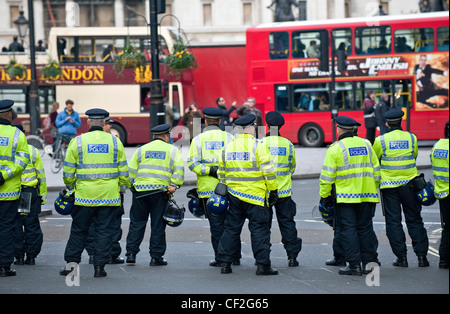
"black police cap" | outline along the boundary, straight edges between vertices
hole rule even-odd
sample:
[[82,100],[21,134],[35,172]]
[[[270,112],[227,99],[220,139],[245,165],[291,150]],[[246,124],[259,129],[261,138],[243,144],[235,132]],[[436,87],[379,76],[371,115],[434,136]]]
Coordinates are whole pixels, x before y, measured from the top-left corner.
[[152,134],[155,135],[165,134],[169,132],[171,127],[169,124],[162,124],[157,126],[156,126],[151,129]]
[[247,114],[235,120],[235,125],[237,125],[243,127],[249,126],[253,124],[256,118],[256,116],[252,114]]
[[217,108],[205,108],[203,109],[203,113],[205,117],[205,118],[216,119],[220,119],[220,118],[222,115],[222,110]]
[[335,118],[338,128],[339,127],[342,129],[353,129],[356,127],[362,126],[361,125],[361,124],[355,120],[349,117],[345,116],[339,116]]
[[89,119],[104,119],[107,117],[109,117],[109,112],[103,109],[97,108],[93,108],[95,109],[90,109],[85,112]]
[[284,118],[279,112],[275,111],[271,111],[266,114],[265,118],[267,125],[272,126],[282,127],[285,123],[285,119]]
[[394,121],[401,120],[404,115],[404,113],[402,110],[394,108],[389,110],[385,113],[384,114],[384,119],[385,117],[387,121]]
[[11,110],[12,110],[12,106],[14,105],[14,101],[9,99],[5,99],[0,101],[0,113],[7,112]]

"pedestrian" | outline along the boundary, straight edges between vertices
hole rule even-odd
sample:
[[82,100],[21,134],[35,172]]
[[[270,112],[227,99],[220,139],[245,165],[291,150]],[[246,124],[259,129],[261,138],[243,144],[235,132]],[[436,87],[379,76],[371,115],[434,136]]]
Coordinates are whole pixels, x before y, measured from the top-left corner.
[[378,263],[377,254],[378,241],[373,228],[373,218],[378,197],[377,188],[380,180],[379,163],[369,142],[354,135],[354,128],[361,126],[358,122],[351,118],[344,116],[336,117],[338,141],[329,147],[326,154],[320,177],[320,201],[323,207],[327,208],[334,205],[334,201],[331,195],[333,183],[336,190],[336,208],[341,228],[341,238],[345,256],[345,261],[349,264],[344,268],[340,268],[338,273],[342,275],[360,275],[371,272],[366,267],[370,262]]
[[393,263],[394,266],[403,267],[408,267],[406,239],[402,224],[402,209],[404,215],[407,228],[412,241],[413,249],[418,258],[419,267],[425,267],[430,265],[426,257],[429,244],[428,238],[421,215],[421,206],[416,199],[416,192],[412,189],[413,179],[419,176],[416,164],[416,159],[418,152],[417,138],[414,134],[402,130],[401,124],[404,113],[401,109],[391,109],[383,115],[386,118],[389,129],[388,133],[377,137],[373,146],[375,152],[381,164],[381,178],[380,189],[382,197],[382,205],[384,210],[386,225],[386,233],[392,250],[397,258]]
[[[23,208],[19,208],[18,214],[16,218],[16,239],[15,264],[20,265],[26,264],[29,265],[35,265],[35,260],[41,250],[43,242],[43,233],[40,226],[38,215],[41,211],[41,205],[45,205],[47,198],[47,187],[45,171],[41,157],[38,150],[32,145],[28,144],[28,150],[30,158],[28,163],[21,177],[21,199],[27,202]],[[23,126],[19,124],[15,126],[24,132]]]
[[221,110],[222,114],[220,118],[220,122],[219,126],[222,131],[225,131],[227,126],[228,127],[232,126],[232,124],[233,118],[230,117],[231,113],[236,109],[236,105],[237,103],[235,99],[229,109],[227,109],[225,99],[222,97],[218,97],[216,100],[217,108]]
[[278,111],[271,111],[266,114],[265,118],[269,131],[263,141],[263,142],[269,150],[274,165],[278,188],[278,199],[274,206],[281,235],[283,244],[287,254],[289,267],[294,267],[299,265],[297,257],[302,247],[302,239],[297,236],[297,230],[294,218],[296,214],[296,203],[291,199],[292,189],[292,175],[295,171],[296,166],[295,153],[295,149],[293,143],[280,135],[279,130],[286,123],[283,117]]
[[197,107],[196,103],[192,102],[185,111],[185,113],[183,117],[183,121],[189,132],[189,136],[190,142],[194,136],[194,132],[201,129],[200,125],[202,116],[200,112]]
[[382,135],[386,133],[388,129],[387,125],[386,124],[386,119],[384,118],[384,114],[390,109],[389,100],[389,96],[386,92],[381,95],[381,99],[380,102],[376,105],[375,112],[375,116],[379,129],[380,135]]
[[12,108],[14,101],[7,99],[0,101],[0,277],[16,276],[16,271],[10,267],[14,261],[15,247],[14,229],[16,216],[18,211],[21,182],[21,176],[29,161],[29,153],[27,141],[25,136],[20,130],[15,127],[11,126],[12,116]]
[[[114,222],[114,230],[115,230],[112,241],[112,245],[109,264],[121,264],[126,261],[120,257],[122,250],[120,245],[120,241],[122,237],[122,229],[121,227],[122,217],[124,213],[124,192],[121,191],[120,194],[121,201],[119,210],[116,212],[116,216]],[[89,263],[93,265],[94,259],[94,254],[95,250],[94,243],[96,235],[95,223],[91,223],[89,230],[89,234],[86,243],[86,250],[89,256]],[[105,123],[103,127],[104,132],[111,134],[111,126],[114,121],[109,116],[105,118]],[[117,137],[120,141],[118,134],[113,134]]]
[[[226,274],[232,272],[231,265],[240,240],[240,235],[244,222],[248,217],[251,236],[252,249],[257,266],[256,275],[277,275],[278,271],[272,269],[270,258],[270,227],[272,217],[270,207],[274,205],[277,199],[277,184],[274,167],[270,158],[270,154],[266,146],[255,139],[255,115],[249,114],[237,119],[235,123],[240,133],[237,138],[225,146],[220,157],[218,175],[220,182],[227,185],[229,197],[229,207],[225,217],[224,232],[219,242],[217,259],[223,263],[221,273]],[[265,195],[269,194],[268,201]]]
[[67,107],[57,115],[55,122],[56,127],[58,128],[58,132],[55,143],[54,152],[58,149],[61,141],[71,142],[69,141],[77,135],[77,130],[81,125],[81,121],[78,113],[73,109],[74,103],[72,100],[68,99],[65,103]]
[[364,119],[366,130],[366,139],[368,139],[372,145],[373,145],[375,138],[375,132],[377,124],[376,118],[375,115],[375,102],[374,100],[375,94],[373,90],[369,90],[367,93],[366,97],[363,104],[364,114]]
[[[256,102],[254,97],[248,97],[246,103],[242,106],[236,109],[238,110],[236,111],[238,115],[243,116],[249,114],[255,115],[256,118],[257,132],[259,131],[259,127],[263,126],[263,119],[261,111],[255,107]],[[257,133],[254,135],[258,138],[259,137]]]
[[165,233],[166,223],[163,217],[170,195],[183,185],[184,179],[184,163],[179,149],[175,146],[169,143],[169,134],[171,126],[167,124],[161,124],[151,129],[153,136],[153,140],[140,148],[134,153],[130,162],[130,172],[131,190],[133,193],[132,203],[130,211],[130,220],[129,231],[126,241],[126,263],[135,263],[137,254],[140,250],[140,245],[143,239],[147,222],[150,214],[151,230],[149,245],[149,251],[151,259],[150,266],[162,266],[167,265],[167,261],[163,257],[166,250],[166,237]]
[[[219,126],[220,119],[222,115],[222,109],[216,108],[204,108],[203,112],[205,119],[205,128],[202,133],[196,136],[191,142],[188,161],[188,168],[197,175],[197,191],[200,203],[199,205],[205,213],[210,226],[211,242],[214,252],[214,259],[210,262],[209,266],[221,266],[217,259],[218,253],[218,244],[224,230],[225,215],[217,216],[210,213],[207,208],[206,204],[209,198],[213,193],[219,181],[217,177],[218,164],[222,149],[226,144],[232,141],[234,137],[229,133],[221,130]],[[241,248],[238,244],[238,248],[233,258],[233,265],[239,265]]]
[[432,148],[430,155],[435,183],[435,187],[434,192],[437,199],[439,199],[439,206],[440,210],[442,231],[439,249],[439,268],[449,269],[449,191],[449,121],[447,121],[445,127],[445,138],[439,140]]
[[124,192],[129,183],[128,178],[128,167],[123,144],[114,136],[103,131],[105,120],[109,113],[102,109],[95,108],[87,111],[89,131],[73,139],[68,146],[64,164],[63,180],[69,191],[75,191],[75,199],[70,236],[65,249],[64,258],[67,263],[66,268],[60,271],[60,275],[68,275],[71,271],[72,263],[80,263],[82,253],[85,248],[90,226],[93,222],[95,226],[94,252],[93,253],[94,277],[105,277],[107,274],[104,268],[106,264],[110,262],[111,254],[111,247],[114,235],[114,223],[121,204],[120,192]]

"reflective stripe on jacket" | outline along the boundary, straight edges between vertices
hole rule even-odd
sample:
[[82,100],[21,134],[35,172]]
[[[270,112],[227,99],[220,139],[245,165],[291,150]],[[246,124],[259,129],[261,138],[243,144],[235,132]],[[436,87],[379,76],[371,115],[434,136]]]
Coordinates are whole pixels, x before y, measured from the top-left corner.
[[73,138],[68,147],[63,168],[63,179],[68,189],[73,189],[75,192],[75,204],[83,206],[119,206],[121,202],[119,191],[125,191],[129,184],[128,177],[128,167],[125,153],[123,145],[121,141],[113,135],[99,130],[94,130]]
[[445,139],[440,139],[433,147],[431,151],[430,155],[435,183],[435,187],[434,191],[436,198],[441,199],[447,197],[449,194],[449,139],[447,138]]
[[[0,201],[6,201],[15,200],[20,197],[21,175],[28,163],[29,159],[28,144],[25,135],[17,128],[0,122],[0,174],[5,180],[4,184],[0,186]],[[8,120],[1,119],[3,123]]]
[[335,143],[327,150],[320,177],[320,197],[325,198],[331,195],[332,185],[335,182],[336,190],[336,199],[337,203],[349,203],[378,202],[378,194],[377,189],[380,179],[380,168],[378,160],[369,142],[356,136],[344,138]]
[[219,165],[219,160],[223,147],[234,138],[230,133],[220,130],[219,126],[211,125],[205,128],[204,132],[196,136],[191,142],[188,160],[187,164],[190,170],[197,174],[197,184],[198,188],[197,190],[199,198],[209,198],[212,194],[219,180],[209,175],[211,167]]
[[39,187],[38,193],[42,200],[42,204],[45,204],[47,197],[47,186],[45,172],[41,157],[38,150],[33,145],[28,145],[30,159],[25,170],[22,173],[21,180],[23,186],[35,187]]
[[133,155],[129,165],[130,179],[131,183],[137,191],[165,189],[170,185],[180,187],[184,184],[184,163],[179,149],[175,146],[159,139],[155,139],[145,145],[140,147]]
[[418,171],[416,165],[416,159],[418,152],[417,139],[414,134],[397,129],[396,129],[377,137],[374,143],[373,148],[381,164],[381,179],[380,188],[392,188],[407,184],[412,179],[418,175]]
[[263,142],[269,150],[272,160],[274,164],[275,172],[276,177],[278,186],[278,197],[281,198],[290,196],[292,193],[292,185],[291,176],[295,171],[296,165],[295,154],[295,150],[292,142],[287,139],[280,136],[268,136],[263,139]]
[[243,201],[260,206],[264,206],[268,191],[277,190],[277,183],[273,163],[270,158],[270,152],[264,144],[259,142],[250,134],[240,134],[236,139],[226,145],[222,151],[222,154],[220,159],[218,175],[220,182],[225,183],[228,187],[228,192]]

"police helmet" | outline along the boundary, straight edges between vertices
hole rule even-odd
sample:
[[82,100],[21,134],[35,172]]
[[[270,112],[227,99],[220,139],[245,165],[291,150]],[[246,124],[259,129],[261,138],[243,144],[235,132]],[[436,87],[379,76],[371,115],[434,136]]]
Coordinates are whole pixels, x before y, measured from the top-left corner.
[[67,190],[63,189],[62,189],[59,194],[55,201],[54,205],[55,209],[59,214],[64,215],[70,215],[72,212],[74,207],[74,203],[75,199],[74,194],[69,194]]
[[416,191],[416,196],[419,203],[424,206],[429,206],[433,205],[436,201],[436,198],[434,192],[434,187],[430,181],[426,184],[425,188],[417,192]]
[[188,204],[188,208],[191,213],[196,217],[201,218],[205,215],[205,213],[201,206],[198,196],[197,189],[193,188],[186,193],[186,196],[191,199],[190,200]]
[[170,198],[167,205],[166,209],[164,213],[163,218],[165,220],[167,225],[172,227],[176,227],[182,224],[184,217],[185,208],[184,207],[180,208],[173,199],[174,198]]
[[210,197],[207,202],[206,206],[208,211],[209,211],[212,216],[217,217],[221,216],[225,214],[228,208],[228,196],[222,196],[214,192]]

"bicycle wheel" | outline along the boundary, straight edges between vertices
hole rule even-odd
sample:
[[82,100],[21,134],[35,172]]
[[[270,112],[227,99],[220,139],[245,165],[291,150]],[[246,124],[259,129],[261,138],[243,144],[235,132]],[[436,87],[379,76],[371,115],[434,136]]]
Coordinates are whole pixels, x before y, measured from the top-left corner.
[[35,135],[29,135],[25,138],[27,138],[28,143],[36,148],[37,148],[41,156],[43,156],[44,152],[44,148],[45,144],[44,142],[39,136]]
[[56,174],[57,173],[60,171],[63,165],[63,161],[64,161],[62,154],[63,155],[61,148],[60,146],[55,152],[51,160],[51,171]]

